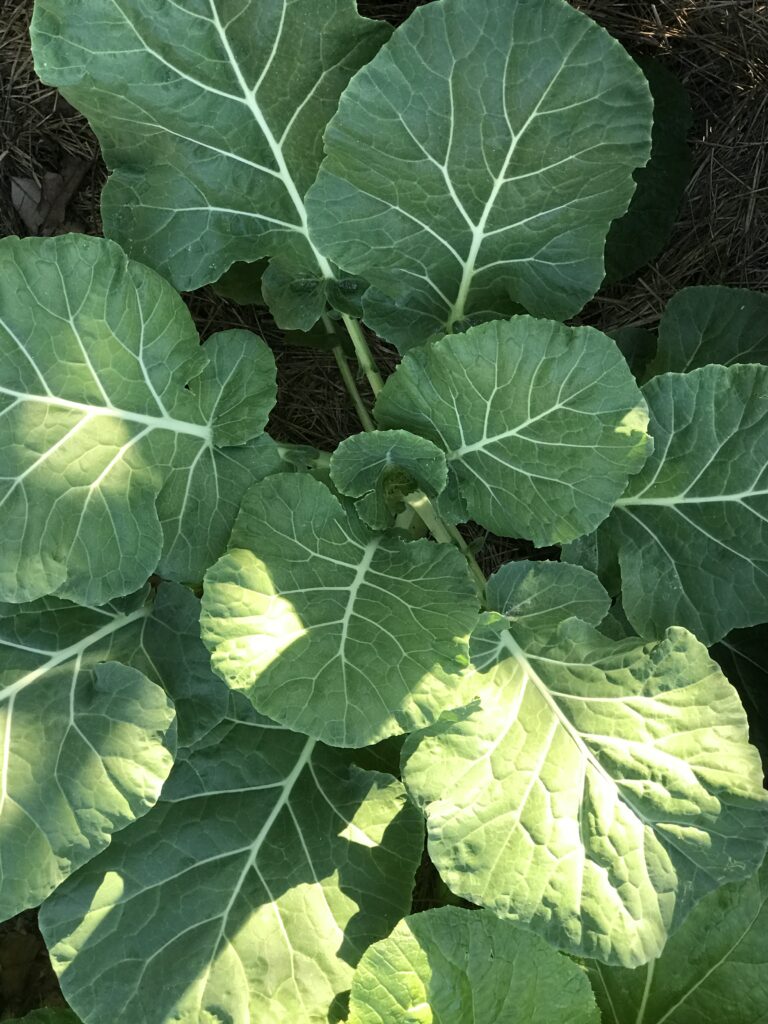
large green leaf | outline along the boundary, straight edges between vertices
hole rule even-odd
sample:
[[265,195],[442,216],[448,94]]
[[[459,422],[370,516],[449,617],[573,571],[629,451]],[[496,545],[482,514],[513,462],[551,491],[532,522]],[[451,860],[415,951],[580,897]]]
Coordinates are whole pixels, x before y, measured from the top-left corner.
[[635,172],[637,187],[626,214],[612,223],[606,242],[605,255],[606,277],[609,282],[615,282],[629,276],[650,262],[661,252],[673,228],[685,189],[691,174],[693,163],[688,137],[692,121],[692,112],[687,92],[678,78],[659,60],[645,57],[637,60],[649,84],[654,103],[651,157],[648,164]]
[[373,431],[353,435],[340,443],[330,460],[330,474],[335,487],[341,494],[359,499],[355,504],[359,517],[373,529],[383,529],[393,525],[397,514],[405,509],[404,498],[422,489],[432,499],[445,489],[447,481],[447,466],[444,452],[429,440],[402,430]]
[[732,629],[768,621],[768,368],[754,365],[710,366],[685,374],[666,374],[652,379],[643,389],[650,411],[655,451],[599,531],[607,549],[617,550],[621,569],[623,605],[630,622],[642,636],[659,636],[671,623],[686,626],[708,645],[720,639]]
[[599,1024],[599,1014],[586,977],[576,964],[553,950],[535,936],[487,912],[445,907],[404,918],[389,937],[371,946],[364,955],[352,981],[349,1024],[560,1024]]
[[303,197],[322,159],[322,133],[350,76],[372,56],[390,32],[388,25],[359,17],[353,0],[245,0],[188,0],[158,4],[149,0],[37,0],[31,34],[38,74],[86,115],[100,139],[106,162],[113,170],[101,202],[106,230],[136,258],[162,272],[182,291],[216,280],[236,261],[274,255],[277,261],[263,280],[264,292],[283,327],[309,327],[325,308],[325,281],[334,271],[309,239]]
[[87,1024],[169,1024],[173,1022],[247,1024],[325,1024],[333,996],[349,987],[354,966],[369,943],[383,937],[408,910],[414,874],[422,852],[423,828],[418,812],[406,800],[402,785],[390,776],[353,767],[348,756],[258,717],[243,697],[234,694],[230,715],[174,770],[154,811],[115,839],[108,850],[59,889],[42,907],[40,924],[67,1000]]
[[262,433],[275,398],[275,367],[271,353],[263,341],[243,330],[216,335],[201,348],[191,317],[178,294],[157,274],[127,259],[115,243],[79,235],[47,239],[6,239],[0,242],[0,508],[3,518],[4,545],[0,561],[0,599],[26,602],[50,593],[92,605],[137,590],[159,566],[165,577],[196,581],[225,546],[240,496],[251,483],[276,467],[270,444],[252,440]]
[[723,882],[743,878],[758,868],[768,842],[768,805],[757,751],[747,744],[747,720],[737,695],[699,642],[685,630],[673,627],[662,641],[644,645],[637,637],[616,643],[573,617],[554,628],[532,628],[491,615],[475,637],[476,702],[446,715],[433,726],[406,740],[403,778],[410,793],[427,814],[430,856],[453,893],[534,929],[560,949],[631,967],[655,957],[698,899]]
[[69,874],[109,844],[112,834],[140,817],[155,803],[172,764],[174,711],[164,692],[137,668],[116,663],[140,647],[143,628],[152,610],[143,594],[104,608],[80,607],[50,597],[30,605],[0,605],[0,921],[40,902]]
[[603,277],[603,249],[611,221],[625,211],[635,188],[632,172],[647,161],[650,152],[651,98],[642,72],[606,31],[561,0],[449,0],[418,9],[349,85],[325,134],[327,156],[307,199],[311,232],[320,248],[345,271],[365,277],[376,288],[364,297],[365,319],[377,332],[405,349],[478,319],[494,319],[520,310],[563,319],[575,314],[596,291]]
[[726,886],[702,900],[676,935],[672,937],[659,958],[646,966],[633,971],[588,964],[594,989],[603,1013],[603,1024],[746,1024],[764,1024],[768,1019],[768,864],[764,864],[758,874],[743,882]]
[[287,726],[337,746],[362,747],[385,737],[427,725],[455,700],[456,675],[467,662],[467,639],[477,620],[477,597],[463,557],[451,546],[372,533],[322,483],[305,475],[278,474],[254,486],[246,495],[227,552],[206,575],[201,624],[203,639],[211,651],[213,667],[232,688],[245,691],[260,712]]
[[683,289],[673,296],[666,307],[659,326],[658,353],[650,368],[649,375],[670,371],[686,372],[712,363],[723,364],[768,362],[768,294],[744,289],[719,286],[701,286]]
[[375,416],[381,427],[402,427],[429,438],[446,451],[449,465],[459,479],[470,517],[499,535],[530,538],[539,546],[564,542],[590,531],[605,518],[625,487],[629,476],[639,470],[648,456],[647,413],[639,390],[614,342],[591,327],[571,327],[523,316],[474,327],[461,336],[449,337],[410,352],[387,381],[376,405]]
[[762,753],[765,770],[768,776],[768,624],[754,627],[732,631],[712,649],[712,655],[718,662],[726,675],[739,692],[747,712],[750,728],[750,738]]

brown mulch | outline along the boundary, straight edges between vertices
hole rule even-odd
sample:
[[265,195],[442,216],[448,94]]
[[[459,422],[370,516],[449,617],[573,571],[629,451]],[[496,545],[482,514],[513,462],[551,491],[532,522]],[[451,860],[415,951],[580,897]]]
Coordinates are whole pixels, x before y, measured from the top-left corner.
[[[590,303],[582,318],[607,330],[623,325],[653,326],[670,296],[685,285],[717,283],[768,290],[768,177],[768,1],[761,0],[571,0],[617,36],[633,54],[656,54],[681,78],[689,91],[694,111],[693,141],[695,166],[672,238],[662,257],[628,282],[611,288]],[[42,85],[34,74],[27,35],[32,0],[0,0],[0,236],[30,232],[19,210],[19,189],[37,199],[52,191],[54,213],[45,209],[39,230],[74,230],[100,234],[99,195],[106,175],[97,144],[85,121],[52,89]],[[274,345],[279,366],[280,402],[272,420],[272,432],[284,439],[331,449],[342,437],[359,430],[331,354],[285,347],[268,317],[252,307],[240,307],[205,289],[186,298],[203,336],[232,327],[248,327],[266,336]],[[61,1000],[31,911],[0,925],[0,1021]],[[485,567],[533,553],[526,546],[490,537],[481,557]],[[360,0],[363,13],[399,21],[417,4],[414,0],[388,3]],[[81,179],[61,211],[59,176],[71,182],[73,173]],[[393,356],[382,345],[376,349],[384,364],[392,366]],[[12,200],[12,180],[16,179],[15,204]]]

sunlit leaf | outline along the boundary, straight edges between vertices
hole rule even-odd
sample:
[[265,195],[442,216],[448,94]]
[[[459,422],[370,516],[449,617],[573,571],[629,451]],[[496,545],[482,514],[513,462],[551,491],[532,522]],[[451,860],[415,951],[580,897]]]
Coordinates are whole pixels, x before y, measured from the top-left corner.
[[371,946],[364,955],[352,981],[349,1024],[516,1024],[599,1024],[599,1014],[587,980],[579,966],[546,945],[541,939],[485,911],[471,911],[445,906],[403,919],[389,937]]
[[51,593],[84,603],[99,604],[138,589],[159,566],[166,577],[196,581],[224,547],[241,495],[249,485],[277,466],[268,442],[257,443],[275,399],[275,365],[265,342],[245,331],[220,332],[201,347],[190,315],[178,294],[159,275],[127,259],[115,243],[78,234],[47,239],[0,240],[0,472],[4,543],[0,561],[0,598],[21,603]]
[[467,663],[467,639],[477,619],[477,597],[464,559],[454,547],[370,532],[322,483],[308,476],[279,474],[253,487],[246,496],[226,554],[206,573],[201,635],[211,651],[213,667],[232,688],[246,692],[257,710],[282,724],[337,746],[358,747],[428,724],[455,701],[456,675]]
[[349,988],[355,963],[368,945],[387,934],[409,907],[414,875],[422,851],[423,829],[419,814],[407,801],[401,784],[390,776],[351,766],[350,757],[257,716],[243,697],[234,694],[230,714],[174,770],[154,811],[115,838],[108,850],[57,890],[41,909],[41,927],[68,1003],[87,1021],[107,1020],[120,1024],[167,1024],[171,1021],[290,1024],[325,1024],[334,995]]

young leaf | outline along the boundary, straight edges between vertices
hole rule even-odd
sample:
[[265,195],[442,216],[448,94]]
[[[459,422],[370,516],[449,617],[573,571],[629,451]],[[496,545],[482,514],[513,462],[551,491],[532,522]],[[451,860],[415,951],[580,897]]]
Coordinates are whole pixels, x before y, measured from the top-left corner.
[[579,566],[548,561],[536,562],[522,560],[505,564],[489,578],[486,590],[486,601],[489,609],[500,612],[513,622],[523,624],[527,629],[554,628],[562,621],[574,616],[595,626],[599,625],[608,613],[610,606],[610,597],[595,575]]
[[50,597],[24,606],[0,605],[0,848],[3,854],[0,875],[0,921],[40,902],[69,874],[105,848],[114,833],[150,810],[172,766],[175,744],[173,708],[162,690],[137,669],[116,662],[138,645],[145,622],[151,611],[143,595],[101,609],[80,607]]
[[672,231],[693,164],[688,138],[692,122],[692,112],[687,91],[678,78],[663,64],[652,58],[641,58],[637,61],[648,81],[654,102],[651,157],[647,165],[636,170],[634,175],[637,187],[626,214],[613,222],[607,237],[605,251],[606,280],[610,283],[620,281],[649,263],[662,251]]
[[674,627],[661,642],[644,645],[636,638],[615,643],[576,618],[536,630],[490,615],[475,637],[476,701],[405,741],[403,775],[408,791],[427,814],[430,856],[453,893],[530,927],[560,949],[631,967],[655,957],[698,899],[723,882],[743,878],[758,868],[768,843],[768,803],[757,753],[747,742],[747,722],[738,697],[699,643],[687,631]]
[[677,933],[672,937],[659,958],[646,966],[632,971],[595,964],[587,964],[605,1024],[723,1024],[730,1022],[762,1024],[768,1017],[768,862],[756,875],[743,882],[725,886],[703,899]]
[[[372,56],[391,31],[386,24],[359,17],[354,0],[269,0],[246,0],[234,6],[224,0],[199,0],[195,4],[165,3],[161,12],[147,10],[142,0],[86,0],[75,5],[68,0],[37,0],[31,33],[37,73],[87,116],[101,142],[105,160],[113,172],[104,191],[102,207],[106,233],[124,245],[131,255],[166,275],[180,291],[218,280],[235,261],[274,255],[278,261],[265,275],[262,288],[282,327],[307,329],[326,307],[322,281],[334,271],[309,240],[303,196],[314,179],[322,156],[322,133],[350,76]],[[307,280],[313,285],[309,296],[301,286]]]
[[451,546],[371,533],[322,483],[307,476],[279,474],[253,487],[246,495],[230,541],[230,550],[207,572],[202,606],[201,633],[212,654],[212,666],[232,688],[244,691],[259,711],[286,726],[337,746],[358,747],[431,723],[455,699],[456,675],[467,662],[467,639],[478,618],[477,597],[463,557]]
[[325,133],[326,158],[307,197],[311,233],[321,249],[344,270],[364,277],[376,288],[363,299],[368,324],[403,350],[469,322],[507,316],[520,310],[561,319],[572,316],[593,296],[603,277],[603,249],[611,221],[625,211],[634,190],[633,172],[650,154],[651,98],[644,76],[624,50],[602,28],[561,0],[486,0],[479,9],[476,0],[446,0],[416,10],[348,86]]
[[77,234],[48,239],[5,239],[0,244],[0,467],[5,546],[0,561],[0,598],[21,603],[51,593],[87,604],[99,604],[138,589],[159,566],[166,577],[196,580],[223,549],[242,492],[276,465],[270,447],[251,443],[262,431],[275,398],[275,366],[264,342],[245,331],[219,333],[201,348],[191,317],[177,293],[155,273],[129,260],[114,243]]
[[768,620],[768,368],[754,365],[710,366],[685,374],[667,374],[654,378],[642,389],[650,410],[655,450],[640,474],[634,477],[600,533],[620,557],[624,609],[632,625],[643,636],[659,636],[669,624],[683,625],[709,645],[733,629]]
[[235,694],[229,716],[174,770],[153,813],[115,838],[108,850],[59,889],[42,907],[40,924],[68,1002],[86,1021],[110,1020],[117,1024],[165,1024],[169,1021],[295,1024],[325,1024],[333,996],[349,987],[354,966],[367,945],[385,935],[409,908],[411,890],[423,843],[423,823],[395,778],[351,766],[348,756],[258,717],[243,698]]
[[713,363],[729,366],[735,363],[768,363],[768,294],[742,289],[717,286],[687,288],[676,293],[668,303],[659,326],[658,354],[651,366],[649,376],[669,371],[686,372]]
[[768,775],[768,624],[745,629],[735,630],[712,648],[711,652],[730,681],[738,690],[748,715],[751,740],[762,753],[764,766]]
[[393,525],[397,514],[404,510],[404,498],[421,489],[432,499],[445,489],[447,481],[447,466],[444,452],[429,440],[402,430],[368,432],[354,435],[341,442],[331,458],[331,479],[341,494],[359,499],[356,503],[356,510],[361,520],[373,529],[384,529]]
[[349,1024],[414,1024],[417,1020],[439,1024],[523,1024],[599,1024],[599,1013],[587,980],[579,966],[553,950],[535,936],[487,912],[444,907],[404,918],[389,937],[370,946],[354,974],[351,991]]
[[625,488],[629,476],[639,471],[648,455],[647,411],[632,375],[612,340],[589,327],[573,328],[529,317],[516,317],[509,321],[485,324],[410,352],[385,384],[374,410],[381,427],[401,427],[426,436],[446,451],[449,465],[458,476],[471,519],[499,535],[530,538],[539,546],[564,542],[587,532],[604,519]]

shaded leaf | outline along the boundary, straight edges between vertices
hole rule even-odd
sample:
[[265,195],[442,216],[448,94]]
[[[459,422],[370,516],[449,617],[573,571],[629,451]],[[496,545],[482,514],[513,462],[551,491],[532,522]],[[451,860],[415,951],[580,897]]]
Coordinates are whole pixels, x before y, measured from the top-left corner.
[[688,93],[678,78],[659,60],[645,57],[637,60],[649,84],[654,104],[651,157],[646,165],[637,169],[634,174],[637,187],[627,212],[610,226],[605,248],[606,281],[612,283],[622,280],[652,261],[664,248],[677,218],[680,205],[693,168],[692,150],[687,142],[693,119]]
[[631,479],[627,490],[599,532],[608,548],[618,552],[621,571],[623,604],[629,620],[641,636],[659,636],[669,624],[682,624],[709,645],[734,628],[768,621],[768,368],[754,365],[712,366],[684,374],[667,374],[654,378],[642,389],[651,413],[650,431],[656,448],[641,472]]
[[668,371],[686,372],[714,363],[730,366],[735,363],[749,363],[768,362],[768,294],[744,289],[715,286],[701,286],[683,289],[674,295],[667,305],[659,326],[658,353],[649,370],[649,376]]
[[375,287],[364,298],[365,321],[381,336],[395,342],[402,351],[435,336],[521,311],[564,319],[576,313],[596,291],[603,277],[603,250],[610,223],[626,210],[635,186],[631,173],[649,159],[652,99],[641,71],[604,29],[560,0],[487,0],[479,10],[475,0],[446,0],[418,8],[349,84],[324,135],[327,156],[307,197],[311,233],[322,251],[347,272],[363,276]]
[[530,629],[555,627],[562,621],[574,616],[593,625],[599,625],[609,611],[610,598],[597,577],[579,566],[547,561],[534,562],[523,560],[505,564],[489,578],[486,591],[487,608],[500,612],[514,623],[519,623]]
[[[758,873],[745,881],[728,885],[705,897],[669,942],[659,958],[646,966],[632,971],[595,964],[587,964],[605,1024],[688,1024],[721,1024],[725,1022],[761,1024],[768,1019],[768,867],[764,864]],[[642,1017],[638,1018],[639,1006],[643,1009]]]

